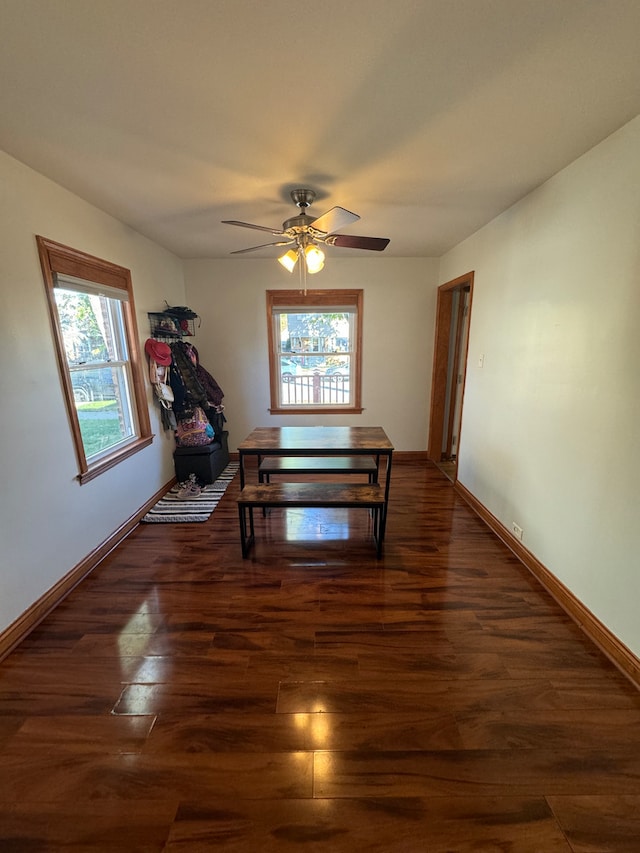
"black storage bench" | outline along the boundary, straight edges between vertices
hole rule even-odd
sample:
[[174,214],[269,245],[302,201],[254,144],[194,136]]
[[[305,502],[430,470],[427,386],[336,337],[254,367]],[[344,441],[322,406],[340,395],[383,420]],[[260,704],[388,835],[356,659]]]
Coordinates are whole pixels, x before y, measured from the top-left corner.
[[174,461],[177,480],[181,482],[188,479],[190,474],[194,474],[200,484],[211,484],[218,478],[229,462],[228,439],[228,431],[224,431],[214,442],[208,445],[192,447],[177,447],[174,453]]

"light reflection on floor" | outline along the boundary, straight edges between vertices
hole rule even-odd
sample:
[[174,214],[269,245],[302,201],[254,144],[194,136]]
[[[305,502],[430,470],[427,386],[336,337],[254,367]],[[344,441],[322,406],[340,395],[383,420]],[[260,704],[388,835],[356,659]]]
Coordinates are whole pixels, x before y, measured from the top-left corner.
[[318,749],[329,749],[331,728],[330,730],[331,717],[325,713],[323,707],[318,707],[311,713],[298,713],[294,714],[294,721],[296,728],[303,731],[307,735],[309,743],[309,748]]
[[284,509],[285,535],[286,541],[345,540],[350,539],[352,532],[349,517],[350,509],[322,509],[314,512],[308,509]]
[[[151,638],[154,634],[157,626],[158,602],[158,591],[154,589],[145,599],[123,627],[118,636],[117,640],[121,670],[127,681],[136,681],[134,675],[137,669],[148,667],[148,661],[140,661],[147,651]],[[144,680],[152,680],[148,678]]]

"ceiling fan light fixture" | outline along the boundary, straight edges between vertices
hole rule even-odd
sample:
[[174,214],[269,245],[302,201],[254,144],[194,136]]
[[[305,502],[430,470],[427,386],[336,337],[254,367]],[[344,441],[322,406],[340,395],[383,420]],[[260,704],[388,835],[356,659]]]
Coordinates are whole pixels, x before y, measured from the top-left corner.
[[291,249],[278,258],[279,263],[291,274],[295,268],[297,263],[301,259],[298,269],[302,280],[308,274],[315,274],[324,268],[325,255],[317,243],[351,249],[364,249],[374,251],[383,251],[389,242],[388,238],[367,237],[337,233],[339,229],[360,219],[358,215],[344,208],[335,206],[320,216],[312,218],[307,215],[307,209],[317,196],[313,190],[305,188],[296,188],[290,194],[292,199],[301,213],[284,221],[281,229],[234,220],[223,220],[223,224],[229,224],[266,232],[281,239],[273,242],[235,251],[231,254],[241,254],[275,246],[295,245],[295,249]]
[[291,249],[284,254],[278,258],[279,263],[290,273],[292,273],[296,265],[298,258],[298,253]]
[[304,249],[305,261],[309,274],[314,274],[320,271],[324,266],[325,255],[320,248],[315,245],[311,244]]

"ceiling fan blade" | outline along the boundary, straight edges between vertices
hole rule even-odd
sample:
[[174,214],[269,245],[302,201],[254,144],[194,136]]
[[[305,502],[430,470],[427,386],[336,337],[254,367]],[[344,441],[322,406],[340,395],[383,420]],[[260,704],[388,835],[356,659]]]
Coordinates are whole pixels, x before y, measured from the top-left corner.
[[341,207],[337,206],[331,209],[313,221],[311,224],[313,228],[326,233],[334,233],[338,228],[342,228],[360,219],[360,216]]
[[378,251],[384,250],[391,240],[387,238],[367,237],[355,235],[332,234],[328,236],[324,242],[329,245],[333,245],[346,248],[363,249]]
[[292,245],[294,241],[289,240],[287,241],[282,241],[270,243],[234,251],[229,254],[238,254],[250,252],[258,250],[264,248],[278,246],[283,246]]
[[229,224],[249,228],[256,230],[264,231],[271,234],[278,236],[285,234],[281,229],[276,229],[264,226],[247,223],[241,221],[229,220],[223,220],[221,224]]

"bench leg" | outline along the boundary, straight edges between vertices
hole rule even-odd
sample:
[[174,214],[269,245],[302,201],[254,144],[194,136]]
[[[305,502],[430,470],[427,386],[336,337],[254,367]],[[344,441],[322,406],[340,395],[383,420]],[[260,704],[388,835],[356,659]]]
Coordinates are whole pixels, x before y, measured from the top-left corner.
[[[243,558],[247,558],[251,545],[253,544],[255,537],[253,511],[253,507],[249,506],[239,505],[239,520],[242,554]],[[249,522],[247,531],[247,517]]]
[[374,507],[372,511],[373,517],[373,536],[376,547],[376,555],[379,559],[382,555],[383,531],[381,523],[382,515],[382,511],[380,507]]
[[[258,479],[260,484],[265,484],[263,483],[270,484],[270,475],[263,472],[259,470],[258,475]],[[263,506],[262,513],[263,517],[266,517],[267,513],[267,508]],[[260,465],[261,457],[258,457],[258,466]]]

